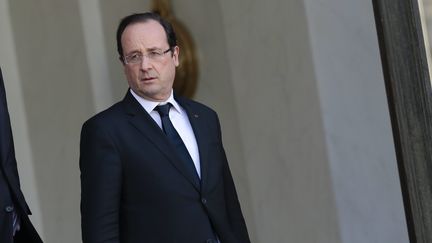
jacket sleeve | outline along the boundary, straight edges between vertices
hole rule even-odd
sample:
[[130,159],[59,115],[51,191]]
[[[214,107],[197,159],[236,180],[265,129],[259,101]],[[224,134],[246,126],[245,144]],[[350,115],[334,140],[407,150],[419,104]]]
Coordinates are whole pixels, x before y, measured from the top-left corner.
[[120,157],[113,140],[103,128],[94,122],[87,122],[83,125],[81,133],[80,152],[81,188],[81,217],[82,237],[83,243],[119,243],[119,207],[121,192],[121,164]]
[[[225,152],[221,145],[224,160],[223,163],[223,175],[225,198],[225,203],[231,228],[237,239],[239,243],[250,243],[249,237],[246,224],[242,213],[235,186],[230,170]],[[222,146],[222,141],[221,130],[219,120],[217,117],[218,134],[218,138]]]

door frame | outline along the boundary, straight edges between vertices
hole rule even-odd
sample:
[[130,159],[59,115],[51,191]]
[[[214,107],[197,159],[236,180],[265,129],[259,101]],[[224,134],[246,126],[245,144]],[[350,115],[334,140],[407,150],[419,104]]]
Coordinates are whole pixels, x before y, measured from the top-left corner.
[[390,114],[399,173],[410,243],[432,242],[432,92],[425,46],[423,37],[419,7],[417,0],[372,0],[379,43],[383,71]]

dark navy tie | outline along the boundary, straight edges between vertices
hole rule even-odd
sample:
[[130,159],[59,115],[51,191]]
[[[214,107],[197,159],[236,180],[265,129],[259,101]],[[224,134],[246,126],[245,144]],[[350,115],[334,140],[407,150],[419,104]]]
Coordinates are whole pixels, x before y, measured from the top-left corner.
[[[194,181],[199,188],[200,180],[195,167],[192,159],[187,149],[180,136],[174,127],[169,117],[169,112],[172,106],[169,102],[168,104],[158,106],[154,109],[159,113],[161,117],[162,125],[163,130],[172,144],[173,144],[176,149],[178,154],[181,158],[183,163],[185,163],[187,168],[188,168],[189,172],[194,179]],[[218,240],[209,239],[207,242],[221,243]],[[217,235],[214,233],[215,237]]]
[[200,184],[200,180],[198,175],[193,161],[185,145],[180,136],[174,127],[169,117],[169,112],[172,105],[169,103],[157,106],[155,109],[160,115],[162,123],[162,128],[168,139],[175,148],[178,154],[181,159],[181,161],[187,169],[190,176],[194,181],[198,188]]

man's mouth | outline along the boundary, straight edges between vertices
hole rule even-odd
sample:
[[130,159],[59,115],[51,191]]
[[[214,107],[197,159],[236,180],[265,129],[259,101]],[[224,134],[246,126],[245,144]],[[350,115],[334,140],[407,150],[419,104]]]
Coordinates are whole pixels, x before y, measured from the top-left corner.
[[146,77],[141,79],[143,81],[149,81],[155,79],[155,77]]

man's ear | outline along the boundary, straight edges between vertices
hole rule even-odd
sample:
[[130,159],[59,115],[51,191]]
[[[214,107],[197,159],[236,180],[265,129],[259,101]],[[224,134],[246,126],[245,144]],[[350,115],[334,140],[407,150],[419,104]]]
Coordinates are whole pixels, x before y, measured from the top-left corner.
[[172,55],[174,59],[174,61],[176,68],[179,64],[179,56],[180,48],[177,46],[176,46],[173,48]]

